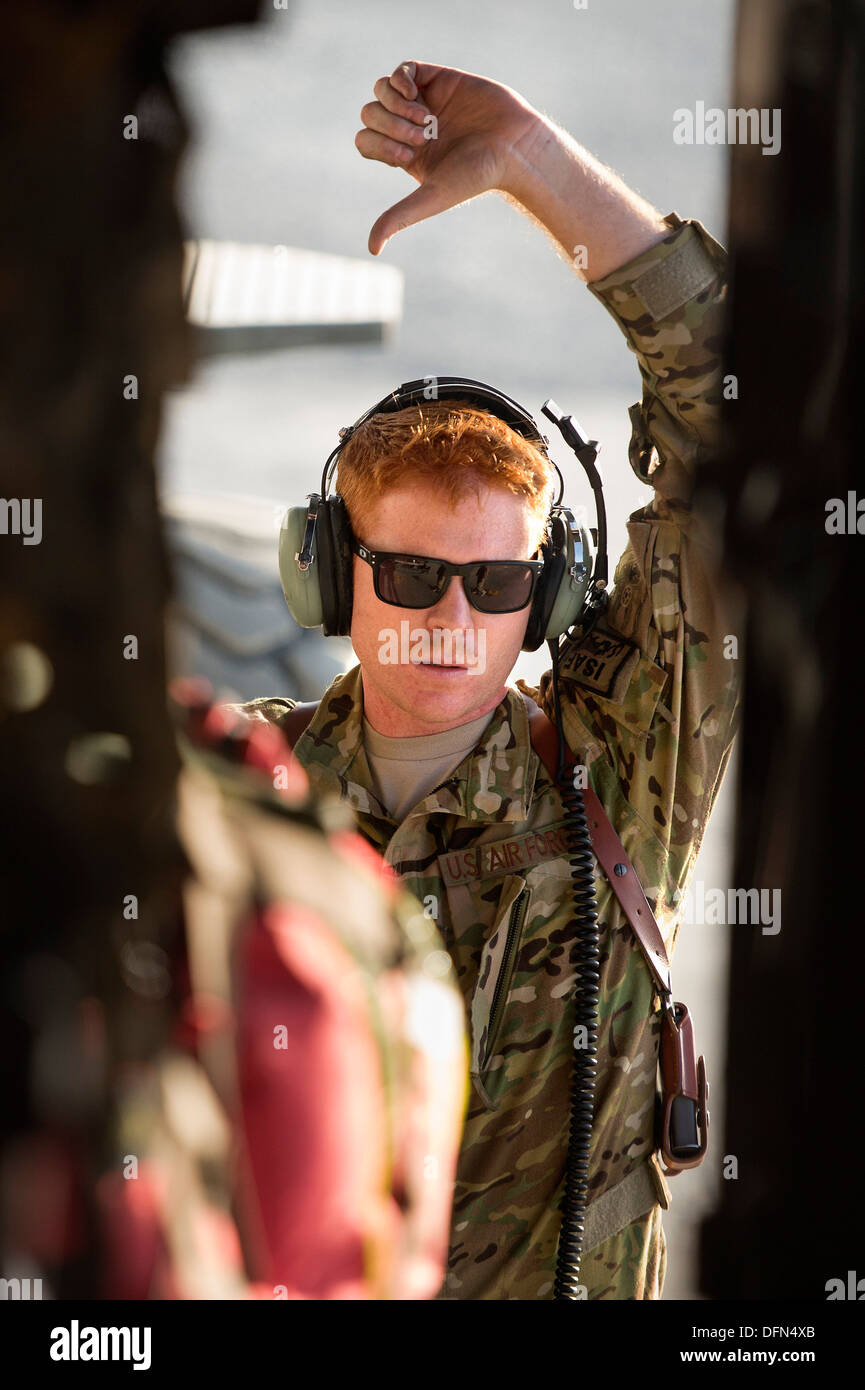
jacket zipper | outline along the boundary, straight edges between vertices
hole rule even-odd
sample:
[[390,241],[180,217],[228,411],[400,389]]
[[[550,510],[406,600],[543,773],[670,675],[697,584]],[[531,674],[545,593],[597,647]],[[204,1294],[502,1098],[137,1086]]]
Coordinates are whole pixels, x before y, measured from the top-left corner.
[[504,997],[504,986],[512,974],[514,948],[521,929],[529,892],[528,887],[524,887],[511,908],[502,966],[493,996],[487,1044],[483,1061],[484,1068],[492,1055],[492,1050],[496,1041],[500,1020],[499,1016]]

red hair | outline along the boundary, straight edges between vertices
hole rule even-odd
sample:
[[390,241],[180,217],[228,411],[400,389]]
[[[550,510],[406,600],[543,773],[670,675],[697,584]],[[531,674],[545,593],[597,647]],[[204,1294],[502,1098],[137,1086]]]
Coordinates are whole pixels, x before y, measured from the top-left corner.
[[360,535],[375,508],[376,501],[388,490],[417,479],[434,482],[454,506],[481,484],[508,491],[525,499],[537,521],[539,539],[549,510],[555,473],[551,462],[529,441],[496,416],[465,401],[430,400],[392,412],[377,413],[360,426],[339,454],[336,486],[345,503],[355,534]]

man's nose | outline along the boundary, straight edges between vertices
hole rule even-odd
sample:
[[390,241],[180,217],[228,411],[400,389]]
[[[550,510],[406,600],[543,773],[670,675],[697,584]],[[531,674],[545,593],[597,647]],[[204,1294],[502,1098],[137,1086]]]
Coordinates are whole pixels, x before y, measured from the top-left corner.
[[441,599],[427,611],[427,625],[460,628],[472,627],[474,611],[465,592],[461,575],[453,575]]

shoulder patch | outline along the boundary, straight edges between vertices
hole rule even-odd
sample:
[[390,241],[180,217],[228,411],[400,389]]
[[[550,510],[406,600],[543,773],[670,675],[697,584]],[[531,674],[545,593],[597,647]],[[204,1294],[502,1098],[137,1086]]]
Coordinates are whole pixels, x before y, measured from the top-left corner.
[[583,638],[567,642],[560,661],[560,672],[563,677],[579,683],[598,695],[613,701],[622,701],[642,656],[637,643],[627,640],[619,634],[599,624]]

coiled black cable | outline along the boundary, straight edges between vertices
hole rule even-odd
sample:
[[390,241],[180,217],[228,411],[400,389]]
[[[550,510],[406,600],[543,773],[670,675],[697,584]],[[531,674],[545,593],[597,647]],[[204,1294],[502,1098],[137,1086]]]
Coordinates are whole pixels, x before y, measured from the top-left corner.
[[[599,981],[600,977],[598,911],[594,882],[594,858],[582,791],[564,772],[565,743],[558,686],[558,644],[551,641],[553,701],[559,740],[558,787],[568,820],[565,833],[571,870],[574,907],[577,979],[574,991],[575,1042],[570,1099],[570,1117],[562,1213],[553,1296],[554,1300],[577,1300],[580,1296],[580,1271],[588,1196],[588,1174],[597,1064]],[[577,1028],[585,1029],[585,1046],[577,1046]]]

